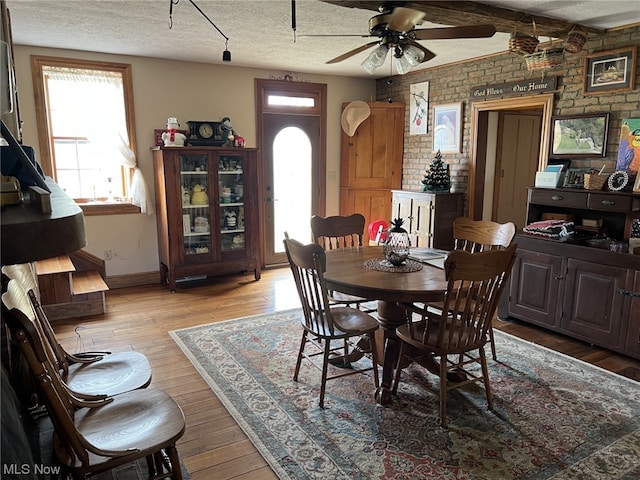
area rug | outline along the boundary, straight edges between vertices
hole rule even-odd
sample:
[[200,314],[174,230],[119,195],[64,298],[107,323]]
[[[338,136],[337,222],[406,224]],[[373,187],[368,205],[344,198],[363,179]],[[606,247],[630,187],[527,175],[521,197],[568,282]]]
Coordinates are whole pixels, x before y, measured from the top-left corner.
[[438,378],[416,366],[409,368],[391,405],[383,407],[373,401],[373,381],[369,375],[355,375],[328,382],[324,410],[318,406],[320,372],[305,361],[297,383],[291,380],[301,335],[298,310],[289,310],[174,331],[170,334],[281,479],[403,479],[640,479],[640,383],[608,372],[498,331],[495,332],[499,362],[489,361],[490,378],[494,393],[495,412],[488,411],[483,387],[472,385],[450,392],[447,408],[449,428],[439,427]]

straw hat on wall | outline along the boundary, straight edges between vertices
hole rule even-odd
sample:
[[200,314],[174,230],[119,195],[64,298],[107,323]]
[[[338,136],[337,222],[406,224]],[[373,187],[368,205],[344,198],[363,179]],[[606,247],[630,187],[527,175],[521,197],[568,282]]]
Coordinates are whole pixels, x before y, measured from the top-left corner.
[[367,103],[363,101],[355,101],[348,104],[342,112],[341,123],[343,131],[350,137],[354,135],[359,125],[370,116],[370,109]]

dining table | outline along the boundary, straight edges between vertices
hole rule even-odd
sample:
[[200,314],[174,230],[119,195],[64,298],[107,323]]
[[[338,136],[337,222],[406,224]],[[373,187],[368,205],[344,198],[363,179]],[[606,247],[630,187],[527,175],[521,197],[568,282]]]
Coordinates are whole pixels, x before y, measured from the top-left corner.
[[[441,301],[447,288],[444,270],[428,263],[417,262],[410,259],[397,268],[385,261],[381,246],[364,246],[330,250],[326,251],[326,269],[324,277],[328,289],[377,301],[377,317],[380,327],[376,340],[378,347],[378,357],[382,363],[382,378],[375,394],[376,403],[387,406],[392,400],[391,389],[399,352],[400,342],[395,333],[396,328],[407,321],[407,310],[400,305],[404,303],[427,303]],[[431,371],[437,374],[438,364],[432,359],[426,359],[423,365]]]

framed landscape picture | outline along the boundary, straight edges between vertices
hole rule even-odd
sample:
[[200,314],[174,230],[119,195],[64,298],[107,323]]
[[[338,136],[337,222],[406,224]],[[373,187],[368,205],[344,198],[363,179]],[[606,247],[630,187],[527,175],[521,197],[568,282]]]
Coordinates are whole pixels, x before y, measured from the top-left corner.
[[636,67],[637,45],[604,52],[599,52],[585,56],[584,71],[584,82],[583,95],[590,95],[633,90],[635,86],[635,73]]
[[579,158],[602,157],[606,156],[607,135],[609,119],[609,113],[570,115],[552,117],[550,157],[555,158]]
[[437,152],[438,150],[442,153],[461,153],[461,140],[462,132],[461,128],[462,122],[462,103],[456,103],[434,106],[433,129],[433,152]]

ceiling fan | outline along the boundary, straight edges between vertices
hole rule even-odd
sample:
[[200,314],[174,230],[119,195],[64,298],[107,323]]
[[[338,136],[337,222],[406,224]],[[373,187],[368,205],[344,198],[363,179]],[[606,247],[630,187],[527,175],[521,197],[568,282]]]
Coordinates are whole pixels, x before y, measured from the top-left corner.
[[386,4],[379,8],[380,14],[373,17],[369,20],[369,35],[304,35],[308,36],[342,36],[377,37],[378,39],[349,51],[326,62],[328,64],[338,63],[370,48],[377,45],[376,49],[369,55],[362,64],[363,68],[370,73],[383,64],[390,49],[396,61],[397,73],[404,74],[420,63],[428,61],[435,57],[434,53],[416,41],[421,40],[449,39],[466,38],[484,38],[493,36],[496,31],[495,25],[476,25],[422,29],[414,28],[424,21],[427,13],[400,5]]

